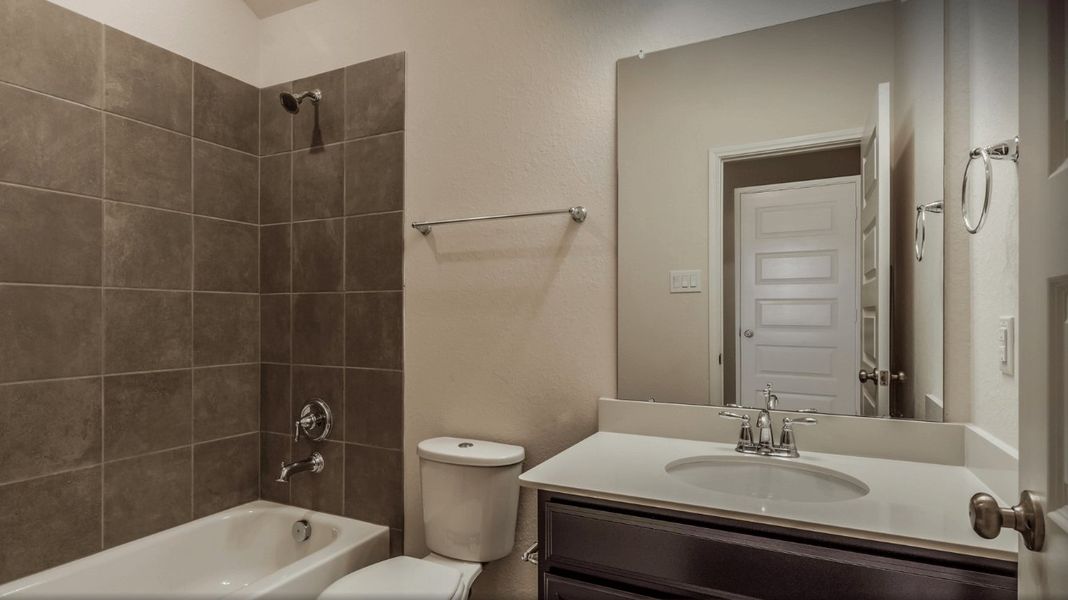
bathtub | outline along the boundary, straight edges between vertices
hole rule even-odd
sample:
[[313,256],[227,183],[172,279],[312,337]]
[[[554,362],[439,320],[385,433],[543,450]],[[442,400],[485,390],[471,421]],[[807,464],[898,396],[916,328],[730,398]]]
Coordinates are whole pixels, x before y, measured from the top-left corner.
[[[263,501],[255,501],[82,558],[0,586],[0,598],[215,598],[240,599],[263,598],[314,598],[336,579],[362,567],[389,557],[389,529],[360,521]],[[311,538],[298,544],[290,531],[295,521],[305,518],[312,526]]]

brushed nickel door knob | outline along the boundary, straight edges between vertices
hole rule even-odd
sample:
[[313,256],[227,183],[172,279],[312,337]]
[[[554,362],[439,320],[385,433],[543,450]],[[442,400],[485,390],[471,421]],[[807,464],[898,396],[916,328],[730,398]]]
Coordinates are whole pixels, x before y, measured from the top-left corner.
[[747,338],[751,338],[754,337],[754,331],[751,329],[747,329],[743,331],[743,336]]
[[988,493],[978,493],[972,496],[969,505],[969,514],[973,529],[979,536],[988,539],[995,539],[1003,528],[1016,530],[1020,533],[1028,550],[1040,551],[1044,542],[1044,517],[1041,506],[1037,498],[1032,492],[1026,490],[1021,493],[1019,505],[1008,508],[1000,507],[995,499]]

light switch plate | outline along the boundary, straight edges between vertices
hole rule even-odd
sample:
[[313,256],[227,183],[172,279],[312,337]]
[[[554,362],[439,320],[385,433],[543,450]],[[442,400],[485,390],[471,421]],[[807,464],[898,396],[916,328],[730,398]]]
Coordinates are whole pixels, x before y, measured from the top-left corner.
[[701,272],[698,270],[672,270],[670,273],[670,293],[697,293],[701,292]]
[[999,318],[999,328],[997,332],[997,341],[999,357],[999,363],[1001,372],[1008,375],[1014,374],[1014,317],[1008,316]]

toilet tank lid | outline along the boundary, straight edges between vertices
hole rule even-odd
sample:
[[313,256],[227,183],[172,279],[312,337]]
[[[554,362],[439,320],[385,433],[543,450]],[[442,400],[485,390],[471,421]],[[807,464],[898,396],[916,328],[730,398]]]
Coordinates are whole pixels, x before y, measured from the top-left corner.
[[437,462],[460,465],[488,467],[513,465],[522,462],[525,456],[524,448],[519,446],[464,438],[446,437],[439,437],[422,441],[418,445],[418,454],[421,458]]

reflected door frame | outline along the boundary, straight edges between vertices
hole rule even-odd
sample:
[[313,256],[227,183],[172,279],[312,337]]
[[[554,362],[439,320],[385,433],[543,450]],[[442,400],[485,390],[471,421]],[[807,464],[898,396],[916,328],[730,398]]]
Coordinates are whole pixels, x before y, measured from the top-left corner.
[[[723,215],[724,199],[723,195],[724,163],[736,160],[827,150],[860,144],[863,137],[863,126],[854,129],[840,130],[731,146],[714,147],[709,150],[709,185],[708,226],[709,230],[707,287],[708,292],[709,336],[709,385],[710,403],[714,403],[714,397],[719,396],[721,405],[728,402],[724,397],[724,375],[722,357],[727,332],[723,331],[723,301],[722,292],[723,270]],[[737,355],[740,331],[730,332]],[[737,402],[739,398],[733,398],[730,402]],[[713,293],[716,288],[720,293]]]

